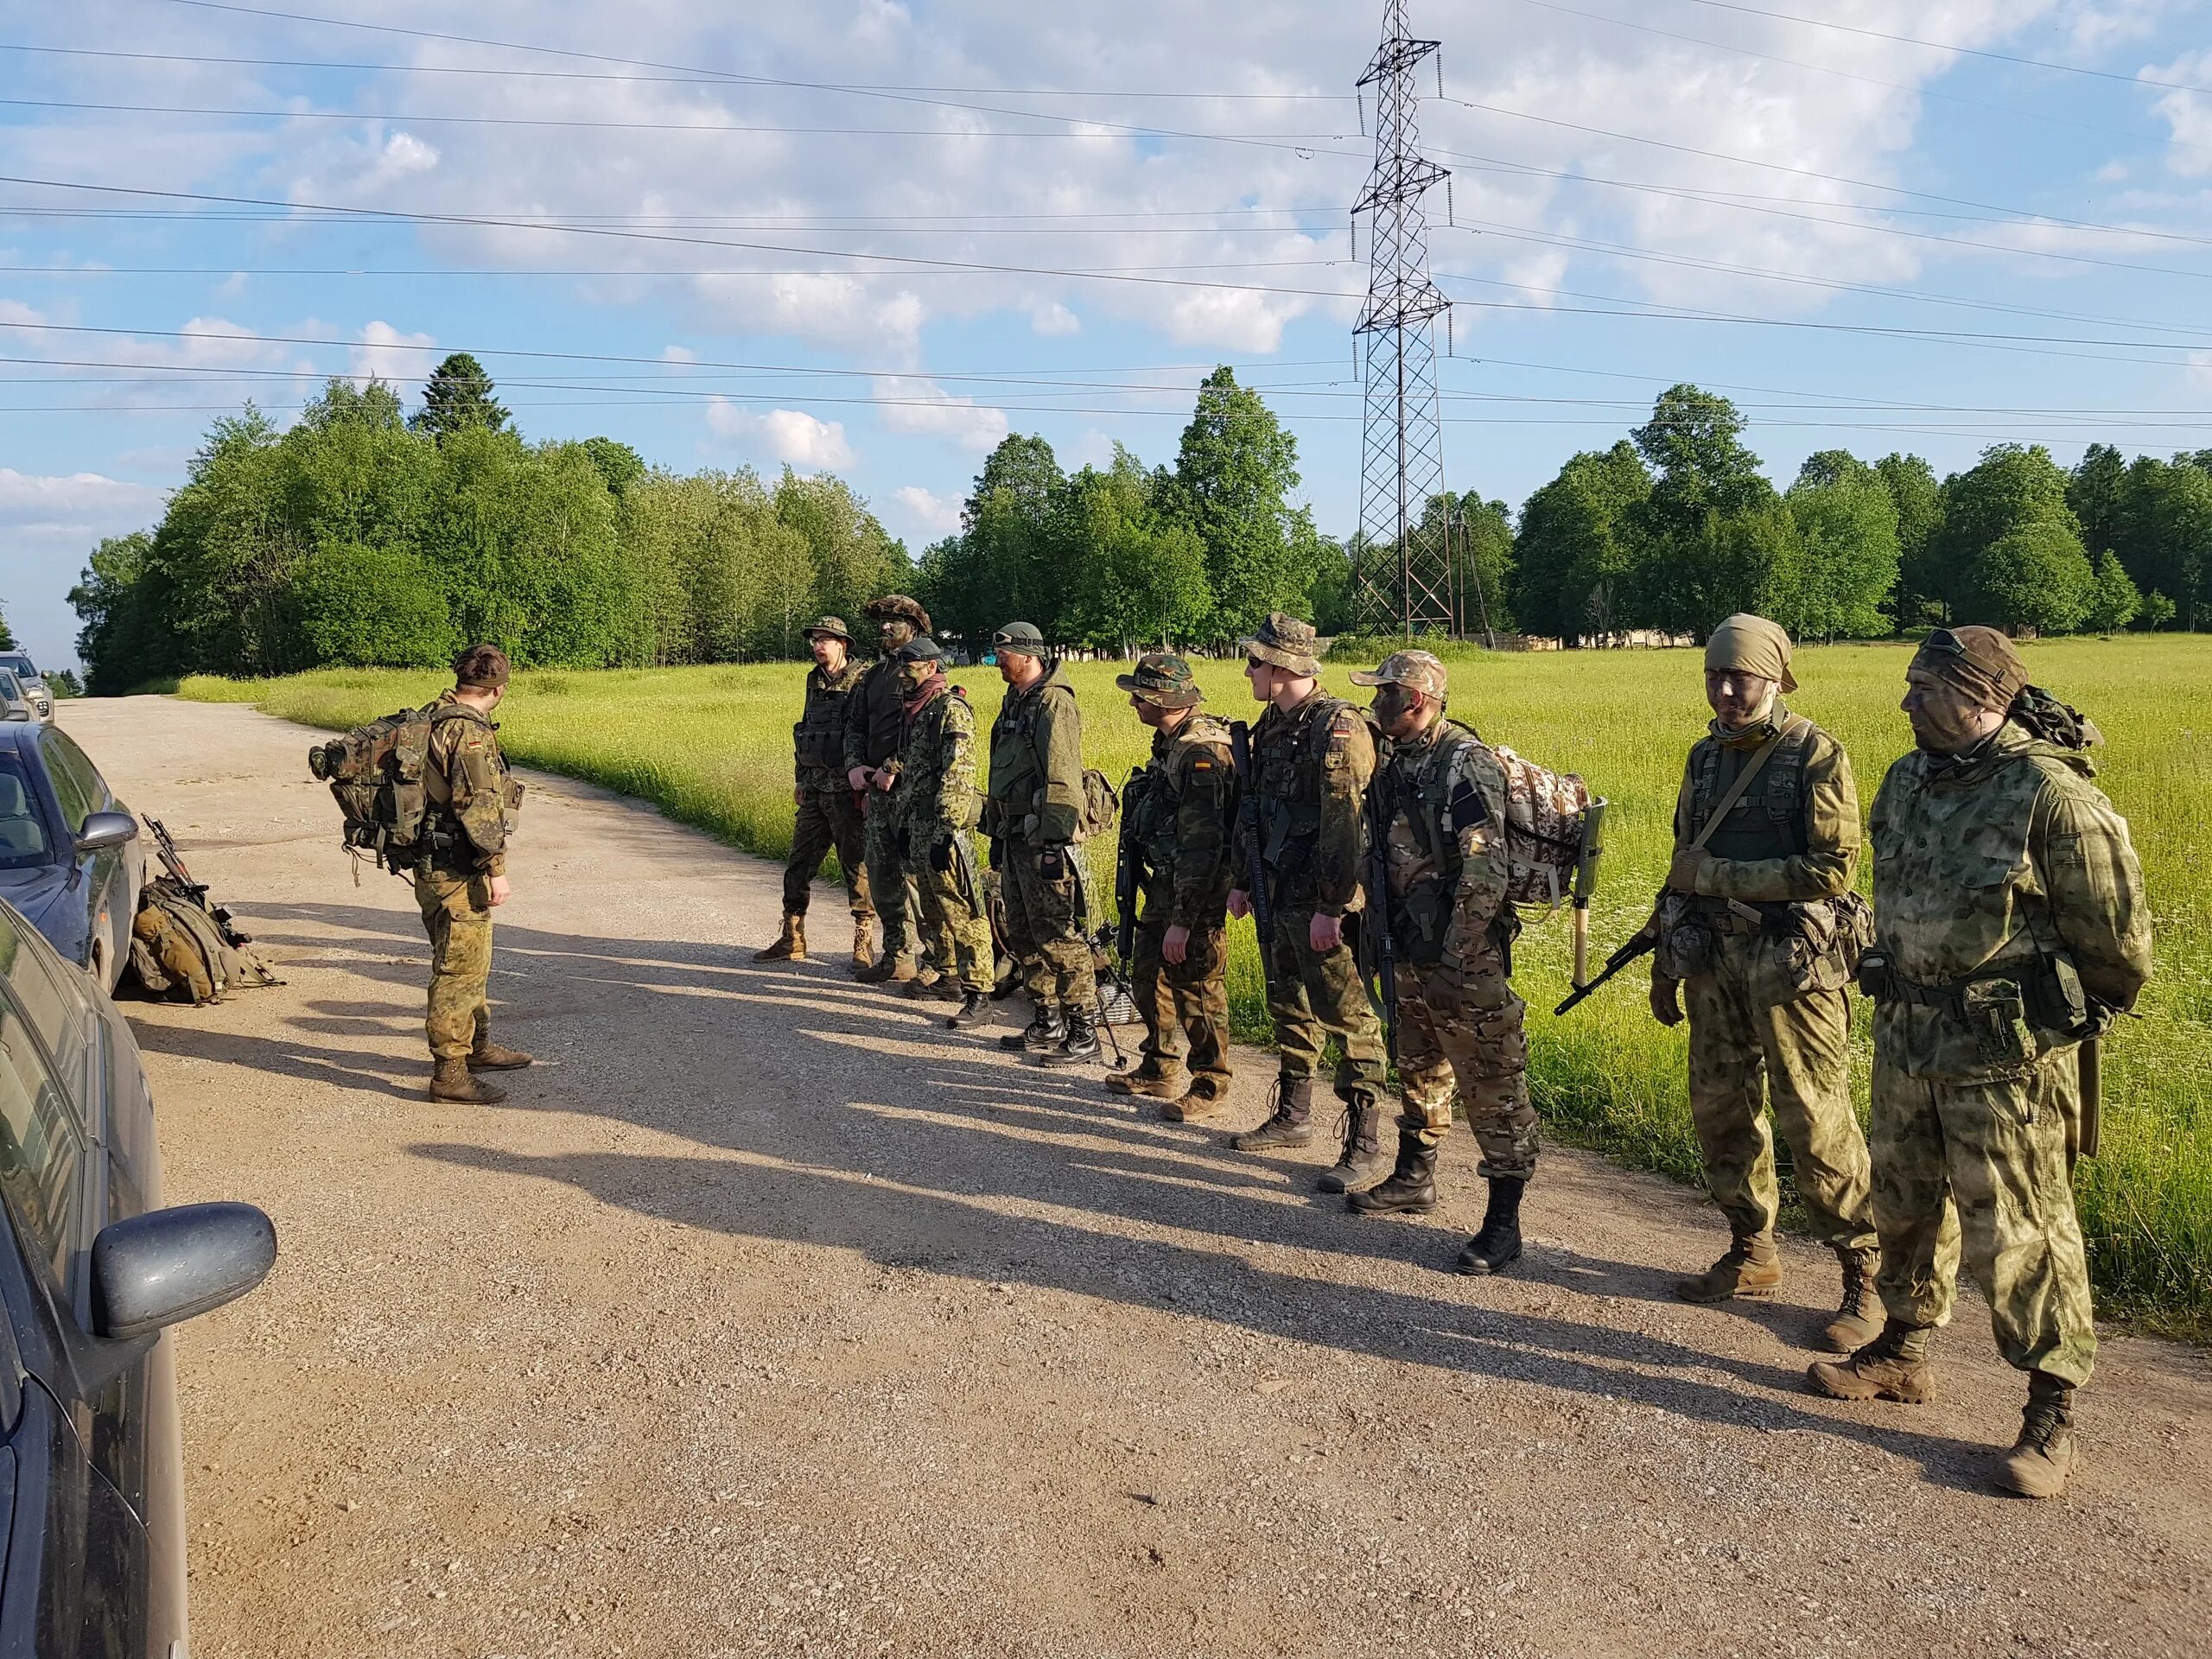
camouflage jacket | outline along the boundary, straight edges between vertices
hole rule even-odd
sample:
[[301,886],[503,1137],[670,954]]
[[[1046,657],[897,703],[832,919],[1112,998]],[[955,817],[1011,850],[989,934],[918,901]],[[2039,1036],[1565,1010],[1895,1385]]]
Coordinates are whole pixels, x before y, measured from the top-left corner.
[[1046,845],[1072,842],[1080,821],[1084,800],[1080,718],[1074,694],[1057,662],[1025,691],[1008,688],[990,734],[989,772],[982,827],[992,836]]
[[[1767,760],[1751,787],[1706,840],[1709,858],[1699,873],[1696,891],[1700,896],[1752,902],[1809,902],[1834,897],[1850,887],[1861,842],[1856,785],[1847,753],[1833,737],[1808,721]],[[1793,717],[1777,702],[1769,721],[1743,734],[1724,734],[1717,724],[1689,753],[1674,821],[1675,850],[1688,848],[1767,736],[1789,727]]]
[[794,728],[795,780],[802,790],[847,789],[845,753],[846,729],[853,696],[868,671],[864,666],[849,660],[842,672],[833,677],[817,665],[805,677],[804,712]]
[[[1364,719],[1352,705],[1318,689],[1288,714],[1270,704],[1251,729],[1253,779],[1239,780],[1242,787],[1257,794],[1258,852],[1274,884],[1269,898],[1274,906],[1340,916],[1361,906],[1360,861],[1364,845],[1363,796],[1376,772],[1375,745]],[[1239,848],[1238,868],[1245,868],[1244,849]]]
[[855,686],[847,696],[842,761],[846,771],[859,767],[878,769],[896,760],[900,745],[905,687],[900,662],[895,658],[881,658],[861,671]]
[[2079,1040],[2061,1014],[2070,984],[2107,1010],[2130,1008],[2151,972],[2151,915],[2126,823],[2090,780],[2094,772],[2086,754],[2037,739],[2011,721],[1976,749],[1956,761],[1910,752],[1891,766],[1873,804],[1869,831],[1874,856],[1876,948],[1901,982],[1929,995],[1877,1000],[1877,1053],[1911,1077],[1970,1082],[2024,1074],[2044,1054]]
[[896,829],[917,847],[975,826],[978,815],[975,715],[963,690],[952,686],[918,710],[906,728],[898,780],[889,798]]
[[1390,743],[1371,787],[1376,822],[1382,825],[1393,944],[1402,958],[1421,967],[1467,957],[1482,945],[1507,908],[1509,874],[1504,840],[1507,782],[1497,757],[1471,730],[1442,718],[1418,740]]
[[1231,878],[1230,834],[1238,796],[1226,724],[1212,715],[1195,711],[1173,733],[1155,732],[1150,758],[1131,801],[1125,800],[1125,832],[1135,843],[1144,868],[1143,913],[1148,918],[1196,930],[1222,926]]
[[492,876],[505,874],[505,847],[521,796],[498,743],[495,725],[482,713],[463,703],[448,690],[430,706],[432,724],[425,756],[424,786],[434,816],[464,836],[471,855],[458,853],[445,862],[472,866]]

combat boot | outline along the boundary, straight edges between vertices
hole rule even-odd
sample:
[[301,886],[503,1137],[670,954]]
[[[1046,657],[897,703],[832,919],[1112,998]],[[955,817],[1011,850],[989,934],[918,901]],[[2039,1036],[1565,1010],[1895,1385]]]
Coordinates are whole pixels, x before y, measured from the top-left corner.
[[1324,1192],[1358,1192],[1375,1186],[1389,1171],[1378,1141],[1382,1108],[1372,1092],[1356,1090],[1345,1103],[1343,1117],[1343,1148],[1338,1163],[1319,1178],[1318,1188]]
[[951,975],[934,970],[921,971],[906,984],[905,993],[911,1000],[959,1002],[963,995],[957,979]]
[[2022,1430],[2013,1447],[2000,1461],[1995,1477],[2000,1489],[2024,1497],[2043,1498],[2061,1496],[2079,1461],[2072,1431],[2073,1388],[2051,1374],[2036,1370],[2029,1375],[2029,1401],[2024,1410]]
[[1384,1180],[1365,1191],[1352,1193],[1347,1199],[1348,1208],[1361,1214],[1427,1213],[1435,1207],[1437,1198],[1434,1179],[1437,1147],[1400,1123],[1395,1169]]
[[787,914],[783,918],[782,931],[778,938],[769,945],[753,953],[753,960],[760,963],[806,960],[803,915]]
[[1159,1067],[1148,1058],[1140,1065],[1128,1070],[1109,1074],[1104,1083],[1109,1092],[1124,1096],[1142,1096],[1166,1101],[1178,1100],[1189,1088],[1189,1080],[1179,1064],[1170,1067]]
[[1522,1243],[1518,1217],[1521,1202],[1527,1185],[1526,1178],[1497,1177],[1490,1179],[1488,1204],[1484,1222],[1476,1235],[1463,1249],[1454,1268],[1460,1274],[1484,1275],[1499,1273],[1522,1255]]
[[945,1020],[947,1027],[952,1029],[969,1029],[992,1023],[993,1016],[984,994],[971,990],[964,993],[960,1007]]
[[1820,1342],[1829,1352],[1852,1354],[1873,1339],[1882,1327],[1883,1317],[1874,1283],[1878,1258],[1873,1249],[1840,1249],[1837,1252],[1842,1268],[1842,1294],[1839,1311],[1821,1332]]
[[524,1052],[504,1046],[484,1036],[478,1040],[467,1061],[467,1069],[472,1071],[523,1070],[534,1063],[534,1057]]
[[1255,1129],[1235,1136],[1231,1143],[1236,1150],[1250,1152],[1306,1146],[1312,1140],[1311,1112],[1313,1087],[1313,1079],[1293,1080],[1279,1077],[1272,1094],[1273,1106],[1268,1118]]
[[870,966],[856,969],[854,976],[857,982],[866,984],[903,983],[914,980],[918,972],[915,957],[910,953],[894,956],[887,955]]
[[435,1062],[434,1073],[427,1091],[429,1099],[451,1103],[488,1105],[500,1103],[508,1097],[505,1090],[471,1074],[465,1058],[439,1058]]
[[1935,1379],[1927,1358],[1929,1329],[1910,1326],[1892,1319],[1886,1320],[1880,1334],[1844,1362],[1815,1362],[1808,1369],[1808,1380],[1815,1391],[1837,1399],[1854,1401],[1885,1399],[1904,1403],[1924,1403],[1935,1396]]
[[1065,1037],[1058,1046],[1038,1054],[1038,1063],[1050,1066],[1084,1065],[1096,1061],[1101,1053],[1096,1018],[1088,1011],[1069,1010],[1066,1016]]
[[1702,1275],[1677,1281],[1673,1287],[1677,1298],[1692,1303],[1713,1304],[1736,1298],[1770,1300],[1783,1281],[1783,1270],[1771,1231],[1752,1236],[1735,1235],[1729,1250]]
[[856,914],[854,918],[854,936],[851,952],[851,963],[855,969],[865,969],[872,964],[874,957],[872,917]]
[[1209,1074],[1198,1076],[1192,1080],[1187,1091],[1180,1098],[1165,1101],[1159,1113],[1162,1119],[1171,1122],[1197,1122],[1218,1111],[1227,1100],[1228,1088],[1224,1079]]
[[1039,1007],[1029,1025],[1019,1033],[1001,1036],[1000,1042],[1003,1048],[1040,1052],[1057,1048],[1067,1035],[1067,1023],[1058,1007]]

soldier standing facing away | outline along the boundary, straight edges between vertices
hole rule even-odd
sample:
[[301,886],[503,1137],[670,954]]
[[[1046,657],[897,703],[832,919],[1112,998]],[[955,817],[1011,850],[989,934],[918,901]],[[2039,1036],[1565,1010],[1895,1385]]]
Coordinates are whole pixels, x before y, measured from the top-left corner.
[[1850,1096],[1848,957],[1864,912],[1850,886],[1860,842],[1857,793],[1847,755],[1830,735],[1779,701],[1796,688],[1788,633],[1771,620],[1739,613],[1714,628],[1705,651],[1705,684],[1714,721],[1688,756],[1675,819],[1675,849],[1662,916],[1681,926],[1665,931],[1653,974],[1652,1009],[1662,1024],[1680,1023],[1677,983],[1688,984],[1689,1096],[1709,1192],[1731,1226],[1732,1247],[1704,1274],[1676,1282],[1676,1295],[1697,1304],[1773,1295],[1783,1275],[1773,1234],[1779,1199],[1768,1106],[1793,1158],[1796,1186],[1818,1235],[1841,1263],[1841,1304],[1818,1338],[1830,1352],[1850,1353],[1876,1334],[1873,1282],[1878,1260],[1868,1185],[1868,1154]]
[[[1281,1053],[1270,1117],[1232,1142],[1241,1151],[1309,1145],[1314,1078],[1328,1035],[1338,1036],[1344,1050],[1334,1084],[1346,1111],[1340,1160],[1321,1179],[1322,1190],[1339,1192],[1382,1172],[1378,1135],[1387,1058],[1381,1028],[1361,977],[1345,925],[1360,909],[1364,793],[1376,768],[1374,746],[1365,721],[1353,704],[1320,690],[1316,631],[1307,622],[1273,612],[1254,636],[1241,642],[1253,698],[1268,705],[1251,733],[1253,777],[1239,780],[1242,790],[1257,794],[1256,854],[1266,882],[1274,936],[1259,943],[1269,957],[1269,1010]],[[1252,912],[1250,896],[1241,880],[1229,895],[1229,912],[1240,918]],[[1252,868],[1249,856],[1238,857],[1239,874]]]
[[939,646],[925,635],[908,643],[899,655],[905,686],[905,728],[898,783],[890,798],[908,878],[914,883],[923,930],[949,949],[962,1005],[947,1020],[954,1029],[982,1025],[990,1018],[984,1001],[992,985],[994,958],[988,925],[983,910],[981,879],[967,836],[980,817],[980,796],[976,786],[976,721],[964,692],[945,680]]
[[1872,805],[1876,941],[1860,966],[1860,983],[1875,1002],[1872,1128],[1874,1217],[1881,1237],[1883,1331],[1847,1361],[1815,1363],[1811,1385],[1833,1397],[1919,1402],[1932,1396],[1929,1334],[1951,1317],[1960,1249],[1988,1302],[1999,1352],[2029,1378],[2021,1433],[1994,1472],[2000,1489],[2033,1498],[2061,1494],[2075,1465],[2074,1392],[2089,1381],[2096,1349],[2088,1273],[2070,1176],[2095,1099],[2082,1093],[2082,1048],[2133,1004],[2152,970],[2151,913],[2126,823],[2091,780],[2092,725],[2032,686],[2012,642],[1992,628],[1965,626],[1932,632],[1911,660],[1903,705],[1918,747],[1892,765]]
[[1370,910],[1367,925],[1389,926],[1395,963],[1397,1061],[1405,1100],[1394,1172],[1370,1190],[1352,1189],[1347,1204],[1359,1213],[1427,1212],[1434,1207],[1436,1151],[1450,1124],[1455,1083],[1479,1147],[1489,1198],[1484,1223],[1459,1255],[1459,1272],[1497,1274],[1522,1255],[1519,1207],[1538,1159],[1538,1121],[1526,1087],[1525,1006],[1510,987],[1510,945],[1520,921],[1507,897],[1506,775],[1494,754],[1472,731],[1445,716],[1448,683],[1443,663],[1426,651],[1394,652],[1373,673],[1353,673],[1353,683],[1377,688],[1373,711],[1388,747],[1372,786],[1387,870],[1387,919]]
[[508,658],[497,646],[479,644],[455,658],[456,685],[432,704],[423,779],[428,801],[422,859],[414,870],[415,892],[433,955],[425,1030],[434,1062],[429,1098],[464,1103],[492,1104],[505,1100],[506,1092],[474,1074],[528,1067],[533,1057],[491,1040],[487,990],[493,956],[493,911],[511,896],[505,866],[506,842],[521,791],[510,775],[490,715],[502,700],[511,674]]
[[1230,835],[1237,795],[1227,726],[1199,708],[1205,697],[1186,660],[1164,652],[1141,657],[1133,672],[1116,678],[1140,720],[1154,731],[1150,760],[1123,806],[1126,833],[1141,861],[1141,908],[1135,929],[1132,969],[1135,999],[1146,1029],[1139,1065],[1107,1078],[1109,1091],[1158,1098],[1168,1121],[1196,1121],[1224,1103],[1230,1079],[1226,971],[1225,904],[1231,878]]
[[842,756],[849,787],[863,801],[865,857],[870,899],[881,925],[881,954],[874,964],[855,969],[855,977],[867,983],[911,981],[917,974],[906,883],[893,815],[880,804],[895,782],[903,728],[905,683],[898,653],[913,639],[930,631],[929,616],[914,599],[894,594],[868,602],[863,614],[877,625],[880,655],[849,696]]
[[853,642],[842,619],[825,615],[804,630],[816,665],[806,676],[803,715],[794,728],[796,817],[792,846],[783,879],[783,930],[779,938],[753,957],[756,962],[805,961],[804,923],[811,883],[825,855],[834,847],[842,872],[855,925],[851,959],[855,969],[867,968],[873,960],[870,932],[874,913],[870,899],[860,795],[849,785],[844,762],[844,739],[849,700],[866,672],[849,657]]

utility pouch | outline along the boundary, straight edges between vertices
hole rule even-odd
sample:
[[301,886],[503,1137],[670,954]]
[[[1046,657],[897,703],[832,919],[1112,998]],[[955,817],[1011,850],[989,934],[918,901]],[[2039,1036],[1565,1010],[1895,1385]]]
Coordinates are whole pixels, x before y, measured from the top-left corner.
[[1860,953],[1855,971],[1856,982],[1862,994],[1878,1002],[1898,1001],[1899,989],[1892,962],[1883,951],[1870,948]]
[[1655,968],[1662,976],[1685,981],[1713,970],[1716,947],[1711,929],[1698,917],[1693,897],[1670,892],[1662,899],[1658,912],[1659,936],[1655,955]]
[[1983,1065],[1994,1070],[2018,1068],[2034,1061],[2035,1047],[2027,1029],[2022,986],[2011,980],[1993,978],[1968,981],[1959,992],[1959,1008]]
[[2069,958],[2056,953],[2039,956],[2035,969],[2027,976],[2023,987],[2028,1017],[2037,1030],[2064,1042],[2079,1041],[2099,1033],[2101,1027],[2076,969]]

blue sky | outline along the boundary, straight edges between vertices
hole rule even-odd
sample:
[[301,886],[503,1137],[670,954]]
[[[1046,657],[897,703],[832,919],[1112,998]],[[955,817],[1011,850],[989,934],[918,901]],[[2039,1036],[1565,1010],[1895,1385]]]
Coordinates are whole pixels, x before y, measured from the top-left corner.
[[[1071,466],[1126,444],[1148,461],[1170,458],[1198,379],[1219,361],[1264,388],[1299,439],[1306,495],[1331,534],[1356,527],[1360,403],[1348,331],[1364,282],[1344,227],[1372,159],[1351,92],[1378,34],[1379,3],[817,0],[806,7],[632,0],[623,7],[376,0],[270,11],[176,0],[84,0],[67,8],[7,5],[0,29],[1,329],[0,601],[35,655],[73,657],[67,590],[98,537],[153,523],[208,421],[251,395],[282,422],[324,374],[380,372],[411,391],[442,351],[476,351],[531,437],[610,434],[670,467],[796,465],[847,476],[914,551],[948,530],[983,454],[1008,429],[1042,431]],[[2212,442],[2212,12],[2196,2],[2015,0],[1413,0],[1414,29],[1444,41],[1442,92],[1424,75],[1424,147],[1455,175],[1433,199],[1433,267],[1458,305],[1444,380],[1451,484],[1516,504],[1575,450],[1610,444],[1681,378],[1730,392],[1778,483],[1815,449],[1916,450],[1952,471],[1994,441],[2045,442],[2069,464],[2090,440],[2161,454]]]

